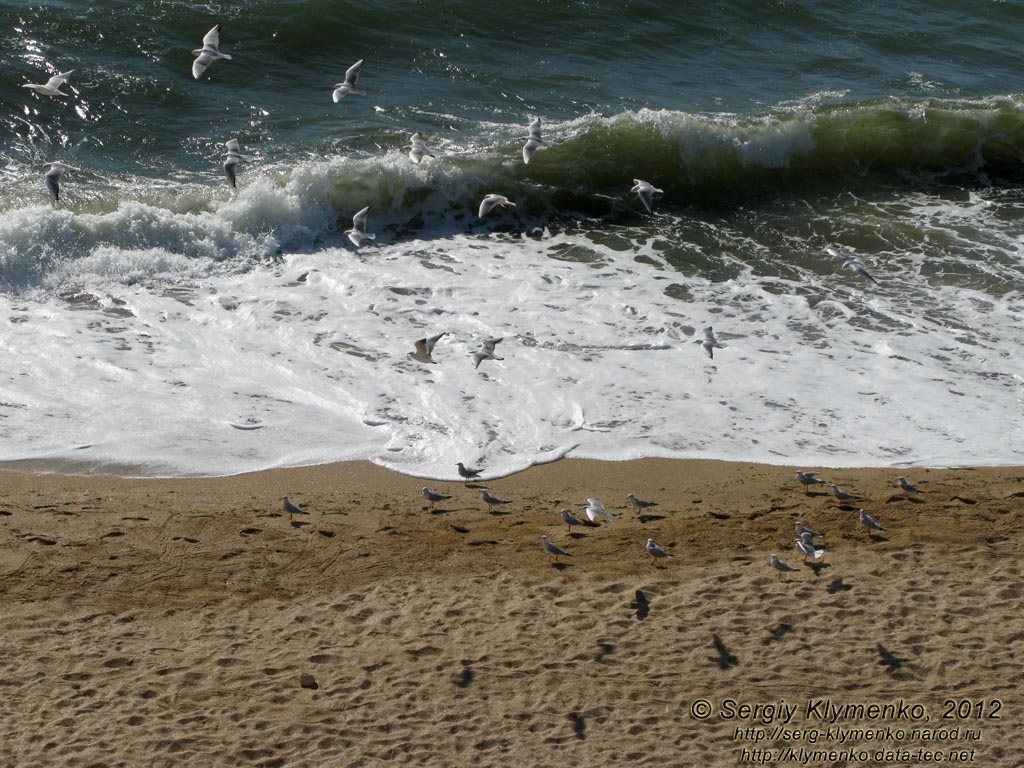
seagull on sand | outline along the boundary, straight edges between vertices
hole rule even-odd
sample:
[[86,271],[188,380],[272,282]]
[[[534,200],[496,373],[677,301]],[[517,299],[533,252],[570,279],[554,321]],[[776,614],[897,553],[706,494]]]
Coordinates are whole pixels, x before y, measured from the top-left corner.
[[292,520],[294,514],[299,514],[304,515],[309,513],[291,502],[287,496],[280,497],[284,511],[288,512],[289,516],[289,520]]
[[783,573],[798,571],[799,569],[792,566],[783,561],[776,555],[773,554],[770,557],[770,562],[772,567],[779,572],[777,575],[780,580]]
[[818,484],[824,484],[825,481],[816,477],[820,472],[810,472],[796,471],[796,476],[798,480],[805,488],[805,494],[809,494],[809,487]]
[[656,544],[652,538],[648,538],[645,547],[646,551],[656,560],[660,558],[663,559],[671,559],[672,557],[669,553]]
[[432,357],[432,352],[438,340],[447,335],[445,331],[434,336],[421,339],[415,342],[415,351],[409,354],[416,361],[427,364],[436,364],[436,362]]
[[480,363],[486,360],[503,360],[504,358],[498,357],[494,354],[495,346],[503,340],[502,338],[496,338],[492,339],[486,339],[483,343],[481,349],[473,353],[472,356],[475,364],[475,368],[479,367]]
[[22,84],[22,87],[31,89],[41,95],[66,97],[70,95],[60,90],[60,86],[66,82],[69,76],[74,70],[69,71],[57,74],[49,78],[45,84],[36,84],[30,83]]
[[560,514],[561,518],[569,527],[570,532],[572,526],[585,526],[586,523],[573,515],[569,509],[561,509]]
[[226,176],[232,188],[236,188],[236,179],[237,165],[242,161],[248,159],[239,152],[240,147],[237,139],[231,139],[224,144],[227,150],[219,156],[223,161],[223,165]]
[[841,502],[855,501],[859,498],[856,494],[845,491],[833,483],[831,486],[834,496]]
[[219,33],[222,25],[218,24],[202,38],[203,48],[191,51],[197,57],[192,66],[193,77],[198,80],[212,62],[219,59],[231,60],[232,56],[219,52]]
[[588,498],[585,510],[586,515],[591,522],[596,523],[599,519],[609,523],[614,521],[613,517],[606,509],[603,503],[599,498]]
[[716,348],[724,348],[724,345],[719,342],[715,336],[713,329],[714,328],[710,326],[704,329],[703,338],[695,340],[695,343],[700,344],[706,356],[713,360],[714,357],[713,350]]
[[652,502],[638,497],[631,493],[627,493],[627,499],[638,511],[649,507],[657,506],[657,502]]
[[60,181],[63,173],[67,171],[76,171],[80,169],[68,165],[59,161],[54,161],[44,165],[43,168],[46,172],[45,177],[46,184],[55,202],[60,203]]
[[641,201],[649,212],[653,213],[652,200],[654,193],[663,193],[663,190],[656,188],[648,182],[634,178],[634,185],[630,191],[637,193]]
[[862,524],[869,529],[874,530],[882,531],[886,530],[863,509],[859,509],[859,519]]
[[795,548],[803,555],[805,560],[810,557],[816,560],[821,558],[823,556],[825,551],[814,548],[813,545],[809,544],[806,539],[801,538],[795,540]]
[[908,494],[920,494],[923,492],[904,478],[906,477],[900,476],[897,480],[899,487]]
[[550,541],[546,535],[542,535],[541,539],[544,549],[550,554],[554,555],[556,559],[560,556],[572,556],[555,544]]
[[356,89],[358,79],[364,60],[362,58],[346,70],[344,82],[335,84],[332,96],[334,102],[339,103],[346,96],[352,94],[363,95],[363,92]]
[[422,487],[422,494],[430,503],[430,509],[433,510],[436,502],[447,500],[453,497],[449,495],[445,495],[431,491],[428,487]]
[[808,536],[809,535],[812,539],[818,537],[823,537],[825,535],[808,527],[801,522],[797,521],[795,524],[796,533],[802,537]]
[[362,209],[355,214],[352,219],[353,224],[352,229],[344,231],[344,234],[348,235],[349,239],[357,248],[360,247],[363,240],[374,240],[376,235],[365,231],[369,208],[368,206]]
[[825,250],[830,255],[841,260],[843,267],[855,272],[866,282],[873,285],[878,285],[878,281],[867,271],[863,263],[858,259],[853,256],[842,254],[830,247]]
[[425,142],[420,132],[414,132],[410,138],[410,144],[402,148],[401,151],[409,153],[410,160],[415,164],[419,164],[425,155],[435,159],[435,155],[427,150]]
[[462,463],[460,462],[456,464],[459,475],[467,482],[472,479],[477,479],[483,470],[481,469],[476,469],[468,468]]
[[485,215],[498,206],[507,207],[516,207],[516,204],[512,202],[506,197],[502,195],[492,193],[485,196],[480,204],[478,212],[478,218],[482,219]]
[[541,136],[541,119],[538,117],[530,123],[528,127],[529,133],[526,143],[522,150],[522,154],[524,163],[528,164],[540,146],[548,146]]
[[482,487],[480,490],[482,500],[488,505],[489,510],[491,510],[496,506],[511,503],[511,500],[504,500],[489,493],[488,489]]

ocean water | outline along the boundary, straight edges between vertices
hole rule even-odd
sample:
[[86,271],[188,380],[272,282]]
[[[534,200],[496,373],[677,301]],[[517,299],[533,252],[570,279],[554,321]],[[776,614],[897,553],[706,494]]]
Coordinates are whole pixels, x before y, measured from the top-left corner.
[[[0,461],[12,466],[139,475],[211,475],[362,457],[425,478],[454,479],[457,460],[499,475],[563,457],[702,457],[817,466],[1023,464],[1024,292],[1024,9],[1014,3],[658,2],[426,0],[402,3],[283,0],[224,3],[145,0],[105,3],[8,1],[0,4],[0,351]],[[216,22],[227,61],[215,61],[198,82],[191,76],[192,51]],[[40,166],[57,158],[81,169],[63,177],[61,204],[51,202]],[[20,87],[69,69],[66,99],[44,97]],[[232,137],[243,147],[236,191],[228,185],[218,156]],[[363,93],[332,102],[332,87],[359,58]],[[547,144],[526,165],[520,155],[528,124],[540,116]],[[365,205],[374,239],[357,249],[343,234]],[[443,333],[430,367],[408,357],[417,339]],[[415,165],[401,148],[419,130],[436,156]],[[641,178],[661,189],[650,214],[629,189]],[[859,257],[878,285],[844,268],[825,248]],[[479,200],[494,191],[517,203],[478,219]],[[471,354],[494,336],[500,358],[474,368]],[[697,342],[710,325],[725,346],[708,359]]]

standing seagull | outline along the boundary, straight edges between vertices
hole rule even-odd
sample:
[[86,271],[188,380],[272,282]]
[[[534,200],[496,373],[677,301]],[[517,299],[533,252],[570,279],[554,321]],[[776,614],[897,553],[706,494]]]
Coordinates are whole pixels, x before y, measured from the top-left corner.
[[528,164],[540,146],[548,146],[546,142],[541,138],[541,120],[538,116],[528,127],[529,133],[526,143],[522,150],[522,154],[524,163]]
[[309,513],[291,502],[287,496],[280,497],[284,511],[289,512],[289,520],[292,520],[294,514],[300,514],[304,515]]
[[366,206],[354,215],[352,220],[353,224],[352,229],[344,231],[344,234],[348,235],[350,241],[358,248],[361,244],[363,240],[375,240],[375,234],[367,233],[365,229],[368,216],[369,206]]
[[812,539],[816,537],[823,537],[825,535],[812,529],[798,521],[795,524],[795,529],[797,534],[804,538],[808,536]]
[[834,496],[841,502],[855,501],[859,498],[856,494],[845,491],[833,483],[831,486]]
[[630,191],[637,193],[641,201],[649,212],[653,213],[652,200],[654,193],[663,193],[663,190],[656,188],[648,182],[634,178],[634,185]]
[[631,493],[627,493],[627,500],[635,507],[639,510],[655,506],[657,506],[657,502],[652,502],[638,497]]
[[68,77],[74,70],[70,70],[53,76],[44,84],[34,84],[30,83],[22,84],[21,87],[33,89],[37,94],[49,96],[55,96],[66,97],[70,95],[60,90],[60,86],[67,81]]
[[556,559],[560,556],[571,556],[570,554],[551,542],[546,535],[542,535],[541,539],[544,549],[550,554],[554,555]]
[[459,475],[467,482],[472,479],[477,479],[483,470],[481,469],[476,469],[468,468],[460,462],[456,464]]
[[480,204],[478,212],[478,218],[482,218],[497,206],[508,207],[516,207],[516,204],[512,202],[506,197],[502,195],[492,193],[485,196]]
[[511,503],[511,500],[504,500],[489,493],[488,489],[484,488],[480,489],[482,499],[488,506],[489,510],[493,510],[495,506]]
[[867,283],[877,286],[878,282],[866,269],[863,263],[858,259],[853,256],[842,254],[832,248],[826,248],[826,252],[830,255],[841,260],[843,267],[855,272]]
[[904,478],[906,477],[900,476],[897,480],[899,487],[909,495],[912,494],[920,494],[923,492]]
[[60,161],[56,161],[45,164],[42,168],[46,171],[45,178],[46,184],[56,204],[60,202],[60,182],[62,175],[65,171],[76,171],[80,169],[68,165]]
[[712,359],[714,358],[713,350],[716,348],[720,349],[725,347],[716,338],[712,327],[710,326],[704,329],[703,338],[694,341],[701,345],[705,355]]
[[475,364],[475,368],[479,367],[480,363],[486,360],[503,360],[504,358],[498,357],[494,354],[495,346],[502,341],[502,338],[497,338],[493,339],[486,339],[483,343],[481,349],[471,355]]
[[799,569],[792,566],[783,561],[776,555],[772,554],[770,558],[771,566],[779,572],[777,575],[780,580],[783,573],[798,571]]
[[560,514],[561,518],[569,527],[570,532],[572,526],[584,526],[586,523],[573,515],[569,509],[561,509]]
[[872,517],[866,513],[864,509],[859,509],[859,519],[862,524],[869,529],[872,530],[884,531],[885,529],[876,521]]
[[346,70],[344,82],[335,84],[332,96],[335,103],[339,103],[344,97],[351,94],[364,95],[362,91],[357,90],[356,86],[362,65],[365,60],[361,59]]
[[447,332],[443,332],[434,336],[421,339],[415,342],[415,352],[409,354],[416,361],[427,364],[436,364],[436,362],[432,357],[432,352],[438,340],[445,336]]
[[431,491],[428,487],[422,487],[422,494],[430,503],[430,509],[434,510],[436,502],[447,500],[453,497],[449,495],[445,495]]
[[409,153],[410,160],[415,164],[419,164],[425,155],[433,158],[437,158],[434,154],[428,151],[421,132],[416,132],[410,136],[410,144],[402,148],[401,151]]
[[237,188],[236,181],[237,165],[242,161],[248,159],[239,152],[240,147],[237,139],[231,139],[224,144],[228,150],[219,157],[223,160],[223,165],[226,176],[232,188]]
[[810,472],[796,471],[796,476],[798,480],[805,488],[805,494],[809,495],[809,487],[816,484],[824,484],[824,480],[817,478],[818,472]]
[[645,547],[646,551],[656,560],[660,558],[667,559],[671,559],[672,556],[655,543],[653,539],[648,538]]
[[214,61],[220,59],[230,60],[232,56],[219,52],[219,33],[222,25],[218,24],[203,37],[203,48],[191,51],[197,57],[192,66],[193,77],[198,80],[210,64]]

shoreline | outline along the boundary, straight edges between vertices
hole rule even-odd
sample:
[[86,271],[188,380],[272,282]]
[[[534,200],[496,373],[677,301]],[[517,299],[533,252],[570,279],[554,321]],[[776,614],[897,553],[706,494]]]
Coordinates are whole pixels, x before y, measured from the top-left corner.
[[[511,504],[487,510],[477,484],[424,482],[363,461],[212,478],[142,479],[0,472],[0,593],[9,639],[0,674],[8,693],[0,703],[8,731],[0,749],[4,765],[300,766],[471,765],[547,764],[553,755],[585,765],[735,765],[745,750],[815,747],[790,737],[755,742],[736,731],[770,724],[727,716],[726,702],[802,706],[790,727],[819,728],[803,704],[824,698],[848,705],[905,700],[927,709],[931,728],[941,724],[945,700],[1000,701],[1004,718],[960,723],[982,732],[976,741],[858,736],[843,744],[829,740],[823,726],[817,748],[974,749],[976,764],[1007,765],[1024,752],[1020,728],[1024,581],[1024,468],[906,470],[923,494],[912,499],[895,487],[896,469],[822,470],[822,476],[864,496],[863,505],[886,529],[872,533],[857,523],[857,505],[839,505],[825,485],[806,494],[789,467],[703,460],[644,459],[621,463],[568,458],[485,484]],[[602,497],[615,522],[569,530],[557,511],[567,506],[581,518],[585,498]],[[805,564],[792,546],[797,519],[822,532],[823,558]],[[842,718],[841,728],[925,727],[925,722]],[[290,521],[278,498],[285,494],[310,513]],[[452,497],[431,510],[419,491],[423,485]],[[773,552],[800,570],[780,577],[767,563]],[[641,514],[626,504],[626,492],[658,502]],[[542,533],[571,554],[555,559],[540,547]],[[673,559],[653,560],[643,548],[652,537]],[[697,718],[691,708],[706,699],[714,715]],[[921,764],[891,759],[858,761],[859,765]]]

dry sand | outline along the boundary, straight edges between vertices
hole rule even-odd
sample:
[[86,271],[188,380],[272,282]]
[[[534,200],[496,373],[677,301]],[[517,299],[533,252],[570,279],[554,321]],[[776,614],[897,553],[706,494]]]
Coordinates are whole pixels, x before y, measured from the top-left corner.
[[[910,500],[895,488],[896,470],[833,470],[821,474],[865,496],[863,504],[887,529],[873,536],[857,522],[856,506],[839,506],[824,486],[805,496],[790,468],[694,461],[647,460],[615,463],[568,460],[491,482],[493,492],[514,502],[490,514],[473,484],[425,482],[360,462],[215,479],[147,480],[3,473],[0,495],[0,591],[3,649],[0,659],[0,765],[9,766],[663,766],[798,765],[804,748],[807,765],[943,765],[1014,766],[1024,764],[1024,620],[1021,613],[1024,469],[908,470],[924,495]],[[617,520],[601,527],[567,530],[557,512],[602,497]],[[823,532],[826,555],[818,566],[803,565],[793,546],[797,519]],[[312,514],[292,524],[277,499],[285,493]],[[431,512],[419,492],[423,484],[454,496]],[[781,580],[767,563],[773,551],[801,570]],[[628,492],[659,502],[641,519],[624,498]],[[558,563],[540,547],[541,533],[572,553]],[[655,562],[643,550],[649,536],[675,557]],[[780,708],[745,712],[739,704],[796,706],[786,722]],[[822,701],[850,709],[835,717]],[[856,706],[894,704],[890,712]]]

